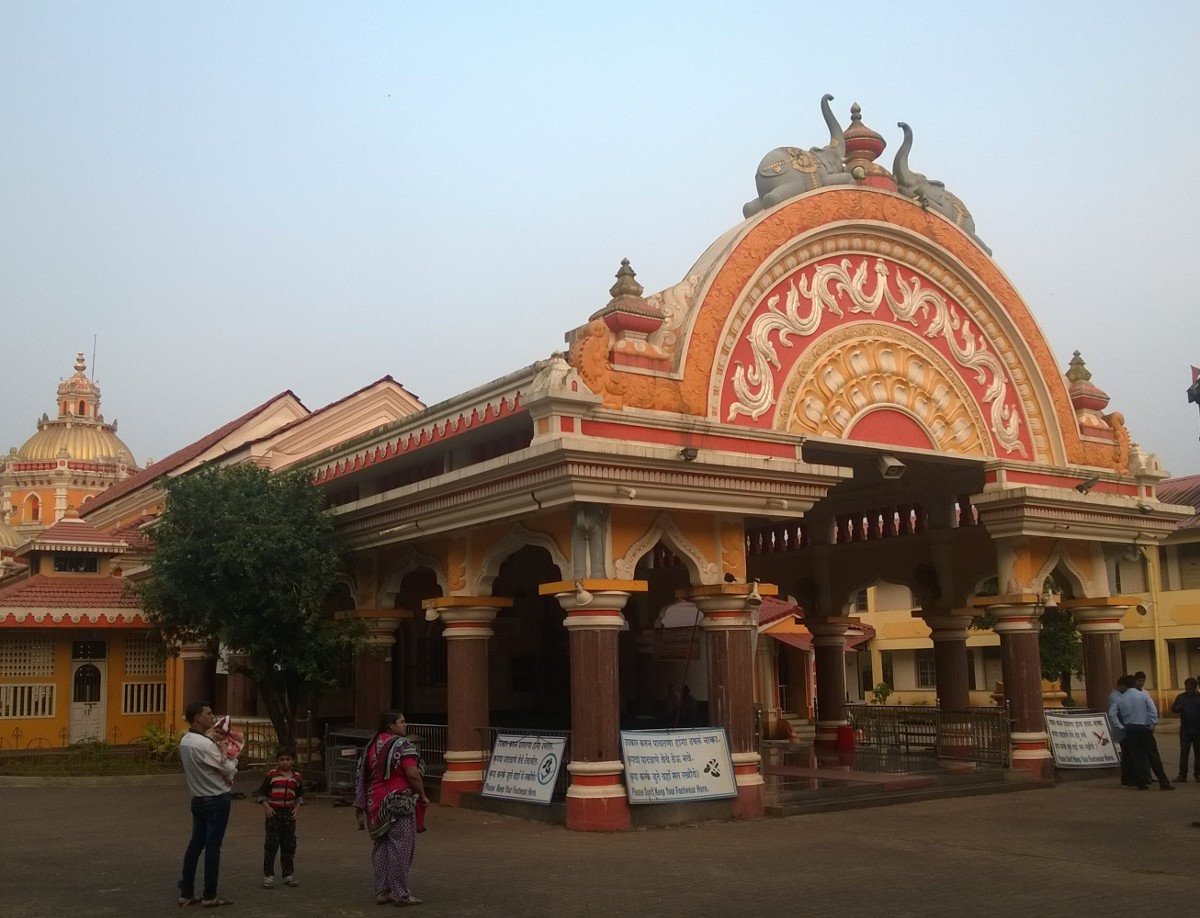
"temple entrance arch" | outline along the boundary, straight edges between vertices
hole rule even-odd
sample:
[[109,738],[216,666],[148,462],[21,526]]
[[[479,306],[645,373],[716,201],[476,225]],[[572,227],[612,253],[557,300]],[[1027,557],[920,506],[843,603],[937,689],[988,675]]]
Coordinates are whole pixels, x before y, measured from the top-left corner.
[[555,598],[538,595],[539,584],[562,580],[563,574],[547,546],[527,544],[514,550],[497,564],[490,595],[512,599],[512,607],[498,610],[492,625],[489,689],[492,707],[491,723],[502,726],[570,729],[570,661],[568,633],[563,624],[564,612]]

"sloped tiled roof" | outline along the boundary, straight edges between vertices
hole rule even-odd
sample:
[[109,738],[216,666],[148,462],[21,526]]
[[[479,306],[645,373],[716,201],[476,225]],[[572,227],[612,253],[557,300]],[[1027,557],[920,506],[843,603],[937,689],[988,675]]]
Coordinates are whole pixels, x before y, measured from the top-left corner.
[[126,591],[122,577],[95,575],[73,575],[51,576],[37,574],[0,591],[0,618],[10,608],[79,609],[140,609],[140,602],[136,594]]
[[153,540],[139,527],[154,518],[151,516],[142,516],[128,525],[109,531],[110,537],[125,542],[131,552],[145,552],[153,550]]
[[79,517],[75,511],[70,510],[63,518],[38,534],[15,552],[18,556],[37,551],[68,550],[90,551],[107,554],[123,552],[127,547],[126,543],[108,533],[103,532]]
[[1179,523],[1176,530],[1200,529],[1200,475],[1192,475],[1177,478],[1167,479],[1159,483],[1157,490],[1157,496],[1159,500],[1165,503],[1190,506],[1199,512]]
[[282,398],[289,396],[297,398],[289,388],[191,444],[121,481],[85,502],[81,508],[82,514],[87,515],[127,494],[132,492],[198,457]]

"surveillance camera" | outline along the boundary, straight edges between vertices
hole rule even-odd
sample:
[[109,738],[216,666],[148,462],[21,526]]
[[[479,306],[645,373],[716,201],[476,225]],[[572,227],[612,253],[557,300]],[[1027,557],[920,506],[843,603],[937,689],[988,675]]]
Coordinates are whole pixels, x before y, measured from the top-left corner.
[[1152,513],[1154,509],[1150,503],[1143,501],[1141,501],[1136,504],[1138,511],[1146,516]]
[[905,464],[893,456],[888,454],[881,454],[877,459],[877,467],[882,478],[892,480],[901,478],[904,475],[906,468]]

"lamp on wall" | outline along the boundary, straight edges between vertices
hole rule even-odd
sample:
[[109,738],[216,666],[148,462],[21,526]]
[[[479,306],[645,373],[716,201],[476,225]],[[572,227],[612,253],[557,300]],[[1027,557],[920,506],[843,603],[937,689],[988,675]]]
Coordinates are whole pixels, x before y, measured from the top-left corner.
[[582,582],[577,580],[575,583],[576,590],[575,597],[577,606],[586,606],[592,601],[594,597],[592,593],[584,588]]
[[1088,494],[1100,481],[1099,475],[1082,481],[1074,486],[1074,490],[1082,494]]
[[698,456],[698,448],[688,446],[680,449],[678,454],[680,459],[686,462],[694,461]]

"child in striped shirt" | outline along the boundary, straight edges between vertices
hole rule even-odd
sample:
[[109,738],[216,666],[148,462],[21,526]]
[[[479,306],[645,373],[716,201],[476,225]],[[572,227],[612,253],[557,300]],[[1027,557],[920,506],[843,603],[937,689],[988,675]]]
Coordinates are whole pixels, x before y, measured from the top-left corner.
[[266,889],[274,889],[274,866],[277,852],[279,854],[284,884],[292,888],[300,884],[295,878],[294,859],[296,848],[296,818],[298,808],[303,805],[303,779],[299,772],[294,770],[295,753],[285,746],[276,752],[276,767],[267,772],[256,795],[257,802],[264,808],[265,825],[264,861],[262,886]]

